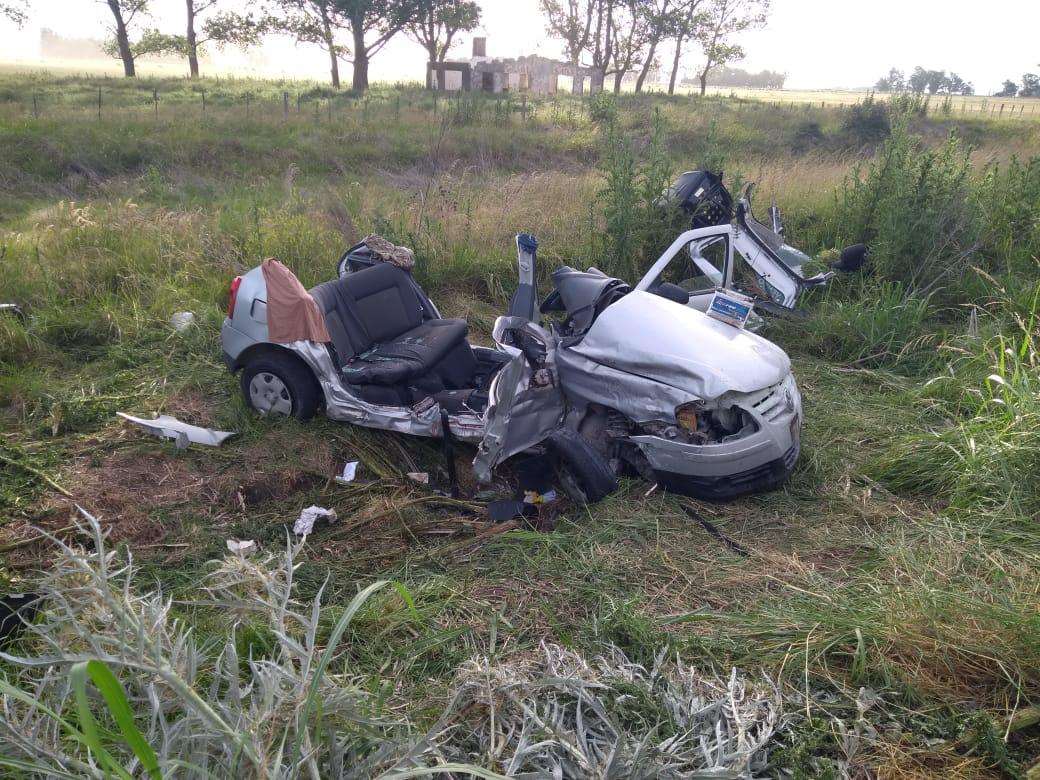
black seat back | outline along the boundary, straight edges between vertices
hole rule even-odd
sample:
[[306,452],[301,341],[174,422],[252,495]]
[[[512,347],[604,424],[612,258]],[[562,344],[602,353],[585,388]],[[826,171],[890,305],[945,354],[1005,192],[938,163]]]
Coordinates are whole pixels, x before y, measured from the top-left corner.
[[343,364],[377,344],[388,342],[421,324],[423,320],[423,309],[406,272],[390,264],[381,263],[317,286],[309,291],[323,313],[339,361]]

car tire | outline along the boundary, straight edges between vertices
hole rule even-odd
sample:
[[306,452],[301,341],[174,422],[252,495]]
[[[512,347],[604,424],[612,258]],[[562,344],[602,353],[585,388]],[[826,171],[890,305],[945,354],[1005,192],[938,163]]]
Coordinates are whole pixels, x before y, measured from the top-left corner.
[[283,415],[305,420],[312,418],[321,406],[322,391],[312,372],[300,360],[285,354],[268,354],[251,361],[243,368],[240,381],[241,392],[246,404],[262,415]]
[[599,452],[587,438],[576,432],[565,429],[553,433],[545,442],[546,449],[552,458],[557,481],[561,489],[574,501],[586,504],[598,502],[617,489],[617,479],[606,457]]

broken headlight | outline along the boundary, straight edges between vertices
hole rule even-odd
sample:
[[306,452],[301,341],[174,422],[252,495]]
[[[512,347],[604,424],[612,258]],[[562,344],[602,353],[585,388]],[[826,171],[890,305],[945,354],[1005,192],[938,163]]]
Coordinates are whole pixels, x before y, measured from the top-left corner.
[[675,409],[675,416],[679,428],[688,433],[694,434],[698,432],[698,414],[701,405],[697,402],[683,404]]
[[[705,409],[702,402],[691,402],[675,408],[676,427],[683,437],[691,443],[705,444],[716,443],[741,437],[757,430],[757,425],[751,415],[738,406],[716,409]],[[677,438],[673,435],[667,438]]]

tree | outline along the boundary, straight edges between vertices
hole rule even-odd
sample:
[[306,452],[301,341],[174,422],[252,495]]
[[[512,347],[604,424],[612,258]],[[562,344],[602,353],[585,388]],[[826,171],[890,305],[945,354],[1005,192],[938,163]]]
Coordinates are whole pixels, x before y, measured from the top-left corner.
[[698,28],[695,36],[701,45],[705,60],[699,77],[701,95],[706,93],[707,78],[712,69],[732,61],[742,59],[744,55],[743,48],[732,42],[733,36],[748,29],[760,27],[765,24],[769,8],[769,0],[711,0],[706,8],[705,23]]
[[911,92],[915,95],[920,95],[924,93],[928,86],[929,74],[920,66],[916,66],[908,81],[908,86]]
[[[367,90],[369,64],[371,59],[389,40],[417,18],[425,0],[272,0],[280,13],[269,15],[265,21],[266,27],[293,35],[298,41],[316,43],[329,52],[331,80],[334,87],[340,87],[338,60],[345,55],[350,55],[353,66],[352,89],[359,91]],[[339,44],[336,39],[340,30],[349,31],[353,45],[349,47]]]
[[197,19],[205,12],[216,7],[221,0],[185,0],[186,8],[186,34],[182,40],[181,51],[187,58],[191,78],[199,78],[199,65],[198,58],[203,46],[211,42],[221,47],[228,44],[235,44],[247,46],[258,44],[265,29],[264,22],[254,19],[251,13],[242,14],[228,11],[219,12],[212,15],[203,23],[202,29],[203,37],[199,37],[196,27]]
[[934,95],[943,92],[948,91],[948,78],[945,70],[926,70],[927,88],[929,94]]
[[20,28],[27,20],[28,0],[10,0],[7,2],[0,2],[0,16],[5,17]]
[[108,52],[117,56],[123,63],[125,77],[136,77],[135,62],[135,54],[132,50],[129,38],[129,32],[136,18],[146,16],[148,0],[104,0],[113,15],[115,25],[113,30],[114,38],[106,48]]
[[337,33],[346,27],[346,20],[335,0],[273,0],[274,8],[264,19],[264,24],[270,29],[290,35],[300,42],[317,44],[330,55],[330,74],[333,87],[340,88],[339,59],[347,50],[336,41]]
[[1040,97],[1040,76],[1031,73],[1027,73],[1022,75],[1022,86],[1018,93],[1019,97]]
[[[409,35],[426,49],[429,62],[443,62],[452,45],[455,35],[460,32],[473,30],[478,26],[481,15],[481,7],[471,0],[426,0],[415,18],[408,26]],[[439,88],[444,89],[444,71],[438,71]],[[432,82],[427,86],[433,88]]]
[[540,0],[540,8],[546,19],[546,28],[548,33],[564,41],[564,51],[571,64],[577,68],[581,56],[588,48],[593,28],[593,17],[605,4],[603,0],[567,0],[566,8],[559,0]]
[[1018,85],[1014,82],[1009,80],[1005,80],[1002,88],[1000,91],[996,92],[994,96],[999,97],[1014,97],[1018,91]]
[[672,0],[650,0],[640,10],[645,16],[646,34],[649,47],[644,56],[642,65],[635,84],[636,93],[640,93],[650,70],[654,65],[657,46],[670,34],[675,8]]
[[369,86],[368,71],[371,58],[387,44],[392,37],[400,32],[417,18],[426,0],[336,0],[336,5],[341,11],[353,38],[353,68],[352,89],[363,92]]
[[946,89],[950,95],[970,95],[974,94],[974,88],[971,82],[964,81],[958,74],[951,72],[946,82]]
[[611,22],[613,29],[613,66],[611,71],[614,76],[613,92],[619,94],[624,75],[633,70],[635,65],[640,64],[644,54],[644,50],[654,33],[651,22],[652,16],[649,10],[650,0],[619,0],[611,16]]
[[888,75],[879,79],[874,88],[880,92],[901,92],[905,91],[906,87],[905,77],[903,72],[895,68],[891,68]]
[[675,86],[684,43],[695,37],[697,30],[705,20],[705,16],[699,11],[704,0],[684,0],[676,6],[671,17],[671,36],[674,41],[673,61],[669,80],[668,95],[674,94]]

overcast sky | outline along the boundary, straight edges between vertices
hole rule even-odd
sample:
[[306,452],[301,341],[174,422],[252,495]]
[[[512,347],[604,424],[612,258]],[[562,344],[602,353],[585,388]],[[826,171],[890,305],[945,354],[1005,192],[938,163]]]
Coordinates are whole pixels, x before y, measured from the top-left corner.
[[[909,72],[915,65],[958,72],[983,95],[999,88],[1005,77],[1018,81],[1023,72],[1040,72],[1040,0],[990,0],[986,3],[948,0],[774,0],[766,29],[747,33],[740,38],[749,56],[739,65],[752,70],[769,69],[787,72],[789,88],[857,87],[871,85],[893,65]],[[40,27],[48,27],[65,36],[103,37],[111,18],[106,6],[97,0],[31,0],[31,22],[21,30],[0,21],[0,60],[37,58]],[[536,0],[478,0],[484,9],[482,34],[488,37],[488,55],[501,56],[535,53],[559,57],[561,45],[547,36]],[[267,73],[322,78],[328,73],[327,57],[317,48],[278,40],[264,46]],[[423,50],[404,39],[394,41],[373,60],[371,75],[374,80],[424,79]],[[182,32],[184,0],[152,0],[152,26],[171,32]],[[221,62],[231,67],[243,61],[229,51]],[[470,35],[465,37],[458,49],[459,56],[468,56]],[[700,54],[693,48],[685,59],[688,66],[695,66]],[[231,6],[241,5],[242,0],[223,0]],[[349,66],[343,66],[344,76],[349,79]]]

